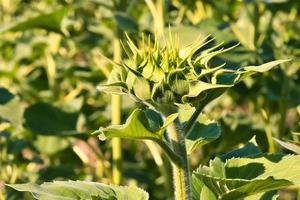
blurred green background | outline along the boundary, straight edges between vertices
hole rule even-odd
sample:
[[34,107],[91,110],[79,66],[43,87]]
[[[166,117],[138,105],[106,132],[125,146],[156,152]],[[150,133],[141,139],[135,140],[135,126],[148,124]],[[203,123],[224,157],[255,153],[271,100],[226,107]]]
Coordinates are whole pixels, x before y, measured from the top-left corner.
[[[299,145],[300,119],[300,3],[296,0],[225,0],[221,1],[211,0],[181,0],[60,0],[0,0],[0,199],[33,199],[27,194],[22,194],[4,186],[5,183],[41,182],[56,180],[87,180],[108,183],[112,183],[111,141],[102,142],[89,134],[101,126],[108,126],[111,121],[111,97],[96,90],[97,85],[105,83],[112,66],[101,54],[113,59],[115,53],[114,41],[123,40],[125,31],[135,40],[141,39],[142,34],[164,33],[168,28],[180,38],[181,45],[189,44],[200,36],[211,35],[216,37],[216,43],[224,41],[226,47],[240,42],[240,46],[218,58],[237,68],[247,65],[257,65],[271,60],[291,58],[291,62],[286,63],[267,73],[246,79],[224,95],[216,100],[205,109],[205,115],[209,118],[217,120],[221,126],[222,136],[211,144],[205,146],[191,155],[191,164],[194,168],[214,157],[244,144],[255,135],[257,142],[264,152],[276,152],[285,151],[273,141],[271,137],[282,138]],[[136,185],[148,191],[151,199],[172,199],[172,180],[170,172],[171,165],[161,150],[151,143],[142,144],[132,140],[122,140],[123,164],[123,185]],[[122,118],[124,123],[126,118],[137,105],[130,99],[122,98]],[[280,199],[297,199],[300,195],[296,188],[293,192],[284,190],[280,192]],[[127,59],[124,53],[121,59]]]

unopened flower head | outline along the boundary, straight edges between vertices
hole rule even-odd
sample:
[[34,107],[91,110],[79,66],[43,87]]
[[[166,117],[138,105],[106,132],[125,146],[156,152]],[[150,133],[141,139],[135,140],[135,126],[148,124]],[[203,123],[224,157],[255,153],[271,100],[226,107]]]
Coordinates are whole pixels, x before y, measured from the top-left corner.
[[174,109],[180,106],[191,106],[193,107],[205,105],[226,91],[226,89],[232,86],[245,76],[257,71],[246,67],[235,70],[224,68],[225,63],[216,66],[212,65],[210,61],[215,57],[237,46],[236,45],[229,48],[222,48],[223,43],[212,46],[214,40],[209,36],[198,40],[180,49],[178,40],[174,40],[170,34],[169,39],[165,39],[164,45],[160,45],[159,40],[155,38],[153,44],[149,36],[146,40],[143,37],[140,47],[136,46],[127,34],[127,43],[128,49],[124,48],[128,58],[127,62],[115,63],[117,67],[112,70],[107,84],[99,86],[99,89],[107,93],[120,94],[127,94],[135,100],[160,111]]

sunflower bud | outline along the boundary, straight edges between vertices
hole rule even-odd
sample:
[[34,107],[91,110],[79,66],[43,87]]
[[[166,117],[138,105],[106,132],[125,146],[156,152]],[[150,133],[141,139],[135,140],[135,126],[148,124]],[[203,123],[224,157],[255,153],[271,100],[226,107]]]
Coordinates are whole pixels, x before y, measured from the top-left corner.
[[179,49],[178,44],[173,41],[171,36],[164,46],[161,48],[156,38],[152,46],[149,37],[147,45],[143,38],[141,48],[138,48],[127,35],[127,43],[130,49],[124,49],[128,55],[128,61],[121,63],[114,63],[119,67],[114,69],[109,77],[108,84],[100,86],[100,90],[108,93],[121,94],[127,94],[135,100],[153,108],[161,112],[165,112],[165,110],[176,110],[179,106],[188,107],[194,107],[199,106],[203,107],[208,103],[219,96],[235,84],[244,78],[257,72],[261,72],[269,70],[274,66],[286,61],[286,60],[275,61],[259,66],[246,67],[235,70],[224,69],[225,63],[218,66],[212,66],[210,61],[215,57],[236,47],[237,45],[226,49],[222,47],[223,43],[207,48],[213,41],[209,36],[203,39],[199,39],[191,44]]

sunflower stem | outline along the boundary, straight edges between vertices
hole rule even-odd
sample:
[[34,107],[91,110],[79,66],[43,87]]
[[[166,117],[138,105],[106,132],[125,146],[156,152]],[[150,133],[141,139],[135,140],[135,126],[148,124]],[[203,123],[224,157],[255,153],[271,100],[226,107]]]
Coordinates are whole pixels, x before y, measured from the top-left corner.
[[[112,182],[117,185],[121,184],[122,180],[122,152],[121,139],[119,138],[113,138],[112,141],[112,158],[113,162],[112,167]],[[117,125],[121,123],[121,97],[118,95],[112,95],[112,110],[111,108],[112,116],[112,123],[113,125]],[[114,58],[113,58],[115,62],[120,62],[121,58],[121,46],[118,37],[115,37],[113,41],[114,53]]]
[[179,119],[176,119],[167,129],[173,144],[174,151],[179,155],[180,159],[179,161],[175,163],[175,162],[172,163],[173,169],[173,178],[175,195],[175,199],[178,200],[190,200],[191,198],[191,180],[187,155],[186,148],[184,133],[181,127],[181,123],[180,123]]

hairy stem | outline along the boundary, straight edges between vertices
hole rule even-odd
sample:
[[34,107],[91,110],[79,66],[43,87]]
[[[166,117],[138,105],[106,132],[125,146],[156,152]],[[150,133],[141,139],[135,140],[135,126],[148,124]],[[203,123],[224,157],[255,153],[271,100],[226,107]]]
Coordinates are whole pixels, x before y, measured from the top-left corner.
[[[113,183],[118,185],[121,184],[122,178],[122,154],[121,139],[119,138],[113,138],[112,141],[112,156],[113,162],[112,171]],[[112,95],[112,110],[111,108],[112,114],[112,124],[116,125],[121,123],[121,97],[117,95]],[[121,58],[121,46],[119,41],[117,37],[115,37],[113,41],[114,53],[114,58],[113,58],[115,62],[120,62]]]
[[185,140],[184,133],[182,129],[178,118],[168,127],[168,132],[171,138],[173,145],[174,151],[178,154],[180,158],[179,162],[173,163],[173,176],[175,195],[175,199],[178,200],[190,200],[191,198],[191,179],[189,170],[189,166],[187,156]]

